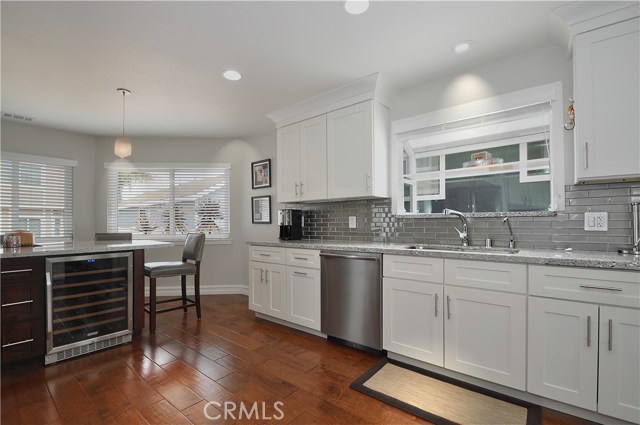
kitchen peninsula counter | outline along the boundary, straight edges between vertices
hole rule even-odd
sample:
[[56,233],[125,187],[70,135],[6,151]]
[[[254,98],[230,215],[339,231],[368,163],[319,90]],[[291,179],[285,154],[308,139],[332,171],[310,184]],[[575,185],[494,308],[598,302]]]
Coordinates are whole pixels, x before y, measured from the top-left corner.
[[[145,249],[167,248],[175,245],[171,242],[144,240],[134,240],[132,241],[77,241],[66,243],[47,244],[40,246],[25,246],[17,248],[5,248],[0,251],[1,267],[4,271],[2,280],[13,286],[20,283],[12,274],[11,270],[15,268],[42,274],[36,281],[42,282],[42,293],[44,293],[45,281],[44,270],[45,258],[51,257],[102,254],[116,252],[132,252],[133,262],[133,335],[140,335],[144,326],[144,279]],[[23,264],[27,264],[26,268]]]
[[[464,249],[458,245],[448,246],[432,244],[387,244],[372,242],[354,242],[332,241],[299,240],[295,241],[254,241],[246,242],[250,245],[323,250],[332,250],[352,252],[366,252],[399,255],[463,259],[467,260],[490,261],[545,265],[552,265],[603,269],[640,271],[640,256],[626,255],[610,252],[558,250],[517,249],[515,253],[510,253],[508,249],[476,247],[472,246]],[[421,246],[423,249],[411,249],[410,246]]]
[[135,240],[131,241],[77,241],[66,243],[58,243],[42,245],[29,246],[25,246],[17,248],[4,248],[0,249],[0,259],[12,258],[63,255],[75,255],[112,252],[135,250],[140,250],[152,248],[164,248],[174,246],[172,242],[167,242],[147,240]]

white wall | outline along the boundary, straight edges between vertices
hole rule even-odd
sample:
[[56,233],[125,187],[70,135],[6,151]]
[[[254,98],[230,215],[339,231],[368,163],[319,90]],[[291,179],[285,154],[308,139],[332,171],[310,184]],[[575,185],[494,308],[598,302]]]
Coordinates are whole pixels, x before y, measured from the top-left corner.
[[[98,138],[96,146],[95,165],[95,191],[98,195],[96,201],[96,231],[106,231],[106,182],[105,163],[121,161],[152,163],[231,163],[231,244],[207,244],[203,255],[201,285],[202,293],[236,293],[245,291],[248,283],[247,241],[277,240],[277,225],[272,218],[272,225],[251,223],[251,196],[270,195],[275,198],[275,180],[270,188],[252,190],[250,162],[270,158],[275,171],[275,131],[267,134],[245,140],[220,140],[201,138],[150,138],[132,137],[133,152],[131,157],[123,160],[113,156],[113,138]],[[177,244],[171,249],[146,250],[146,261],[174,261],[180,259],[183,247]],[[179,279],[158,279],[158,294],[168,293],[169,288],[177,289]],[[278,206],[272,203],[272,217]]]
[[1,136],[0,149],[4,152],[9,152],[45,156],[79,161],[74,170],[74,237],[78,240],[93,240],[95,229],[95,176],[94,163],[96,143],[96,137],[74,133],[38,127],[33,125],[18,123],[3,119],[1,123]]
[[[391,111],[391,121],[417,115],[486,98],[558,81],[562,83],[565,110],[573,93],[573,67],[571,58],[566,56],[563,49],[557,46],[547,46],[542,48],[534,49],[518,54],[487,62],[460,72],[449,74],[422,84],[401,90],[397,95]],[[564,142],[565,184],[573,184],[573,131],[564,131]]]

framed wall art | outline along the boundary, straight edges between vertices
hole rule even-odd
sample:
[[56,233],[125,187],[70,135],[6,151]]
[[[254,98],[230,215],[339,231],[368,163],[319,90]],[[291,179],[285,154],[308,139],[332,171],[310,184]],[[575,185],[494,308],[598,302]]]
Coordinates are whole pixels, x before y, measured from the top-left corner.
[[271,159],[266,159],[264,160],[256,161],[251,163],[252,181],[252,189],[271,187]]
[[267,195],[265,196],[257,196],[251,198],[252,212],[252,223],[257,224],[271,224],[271,195]]

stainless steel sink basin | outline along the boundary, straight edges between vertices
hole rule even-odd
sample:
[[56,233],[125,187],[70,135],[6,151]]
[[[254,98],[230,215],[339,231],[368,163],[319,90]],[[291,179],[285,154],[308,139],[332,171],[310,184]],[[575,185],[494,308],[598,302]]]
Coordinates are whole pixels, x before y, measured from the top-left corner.
[[405,249],[430,251],[447,252],[483,253],[491,253],[514,254],[518,253],[519,249],[515,249],[496,247],[468,246],[440,245],[429,245],[414,244],[405,246]]

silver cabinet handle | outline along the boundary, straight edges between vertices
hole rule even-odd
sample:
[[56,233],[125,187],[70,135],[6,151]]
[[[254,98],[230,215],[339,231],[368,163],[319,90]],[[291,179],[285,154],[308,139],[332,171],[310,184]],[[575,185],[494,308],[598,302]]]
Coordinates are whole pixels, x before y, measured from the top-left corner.
[[608,342],[608,350],[611,351],[612,351],[612,330],[613,325],[612,323],[612,319],[609,319],[608,324],[609,339]]
[[301,180],[300,185],[300,196],[304,195],[303,194],[303,183]]
[[9,270],[0,272],[0,274],[4,274],[21,273],[26,273],[31,272],[34,270],[32,269],[20,269],[16,270]]
[[591,316],[587,316],[587,347],[590,347],[591,345]]
[[308,261],[308,259],[304,257],[293,257],[293,259],[297,260]]
[[450,319],[451,317],[450,299],[450,296],[448,296],[446,297],[447,303],[447,319]]
[[264,282],[264,269],[260,269],[261,275],[261,282]]
[[10,343],[2,345],[2,348],[4,348],[17,345],[33,342],[34,340],[32,337],[31,339],[27,339],[25,340],[12,343]]
[[438,315],[438,295],[436,292],[435,297],[435,317],[439,316]]
[[369,173],[366,173],[366,187],[367,191],[371,189],[371,177]]
[[260,256],[267,257],[271,257],[271,254],[259,253],[258,255]]
[[585,169],[588,168],[588,142],[585,142],[584,145],[584,167]]
[[295,196],[298,196],[298,182],[295,182]]
[[27,300],[23,301],[10,303],[2,304],[1,307],[8,307],[18,305],[33,303],[33,299],[29,300]]
[[270,274],[269,270],[265,270],[265,283],[268,284],[269,280],[269,272]]
[[580,288],[589,289],[594,289],[611,291],[615,291],[619,292],[624,290],[622,288],[610,287],[597,286],[589,285],[579,285]]
[[307,273],[306,272],[302,272],[294,271],[294,274],[297,275],[303,276],[307,276]]

